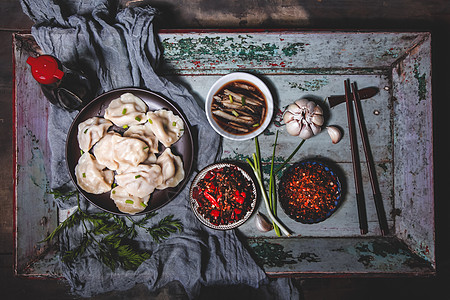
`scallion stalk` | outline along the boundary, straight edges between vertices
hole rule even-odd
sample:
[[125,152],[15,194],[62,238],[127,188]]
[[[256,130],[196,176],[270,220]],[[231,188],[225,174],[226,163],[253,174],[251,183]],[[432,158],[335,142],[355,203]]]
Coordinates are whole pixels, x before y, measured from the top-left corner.
[[261,165],[260,152],[259,145],[257,137],[255,138],[256,153],[253,154],[253,162],[249,159],[246,160],[252,169],[254,173],[261,191],[269,218],[271,219],[274,224],[278,227],[281,232],[287,236],[291,235],[289,231],[283,226],[272,212],[271,205],[265,189],[262,176]]
[[[270,177],[269,182],[269,193],[270,207],[274,216],[276,217],[277,215],[277,209],[276,188],[276,181],[274,175],[274,165],[275,155],[277,143],[278,136],[278,132],[277,130],[276,134],[271,161]],[[273,222],[273,226],[277,236],[281,236],[280,230],[278,226]]]

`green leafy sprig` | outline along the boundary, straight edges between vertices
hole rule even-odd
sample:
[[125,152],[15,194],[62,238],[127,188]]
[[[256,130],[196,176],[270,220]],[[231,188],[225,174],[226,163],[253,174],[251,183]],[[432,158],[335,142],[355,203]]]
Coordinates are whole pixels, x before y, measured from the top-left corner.
[[173,219],[173,215],[166,216],[153,226],[149,226],[148,223],[158,213],[154,212],[149,213],[144,217],[138,221],[133,220],[130,216],[125,217],[131,222],[129,226],[124,218],[107,212],[93,213],[84,212],[80,207],[79,196],[78,192],[63,193],[54,190],[50,192],[56,198],[63,199],[68,199],[76,195],[78,206],[74,213],[58,225],[56,229],[45,238],[42,242],[49,242],[64,231],[80,224],[83,226],[83,231],[82,236],[78,244],[70,249],[62,252],[62,261],[68,264],[72,263],[83,254],[88,251],[94,252],[97,259],[114,271],[119,267],[121,267],[126,270],[135,270],[146,260],[152,255],[148,252],[138,248],[137,243],[134,239],[138,234],[136,227],[143,228],[152,238],[155,242],[160,243],[169,237],[173,233],[183,231],[183,225],[179,220]]

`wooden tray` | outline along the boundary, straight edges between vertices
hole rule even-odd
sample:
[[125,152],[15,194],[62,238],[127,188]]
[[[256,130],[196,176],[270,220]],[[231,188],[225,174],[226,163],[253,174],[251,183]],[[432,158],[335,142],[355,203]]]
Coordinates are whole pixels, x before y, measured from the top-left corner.
[[[359,233],[345,105],[327,109],[328,123],[342,128],[345,133],[341,142],[334,146],[325,132],[307,141],[294,158],[293,162],[306,158],[318,157],[328,159],[342,171],[346,188],[342,205],[329,219],[317,224],[303,225],[290,219],[279,209],[279,217],[294,233],[294,238],[277,238],[273,232],[261,233],[255,230],[253,217],[238,229],[247,239],[258,260],[269,275],[280,276],[295,275],[304,277],[319,276],[420,276],[436,274],[435,258],[432,132],[431,73],[431,34],[427,32],[348,32],[256,31],[165,31],[159,34],[164,50],[165,66],[162,73],[186,84],[199,102],[203,103],[209,88],[219,77],[233,71],[244,71],[252,73],[263,79],[272,91],[277,107],[273,124],[259,138],[266,167],[270,160],[275,131],[279,130],[279,145],[277,149],[277,163],[281,163],[301,141],[288,135],[280,121],[283,110],[291,102],[305,96],[321,101],[330,95],[344,94],[343,81],[348,78],[358,83],[359,88],[370,86],[378,87],[380,91],[376,96],[362,102],[364,114],[391,233],[387,238],[380,236],[367,170],[364,161],[362,165],[370,234],[362,237]],[[59,212],[46,192],[48,188],[49,152],[46,127],[49,105],[31,75],[25,61],[30,54],[38,49],[30,35],[16,34],[14,38],[15,80],[15,269],[16,275],[60,277],[54,250],[37,243],[57,226],[58,220],[66,217],[68,212]],[[242,142],[223,140],[223,159],[244,161],[255,149],[253,140]],[[259,211],[265,212],[264,204],[260,200]],[[360,146],[360,158],[364,156]]]

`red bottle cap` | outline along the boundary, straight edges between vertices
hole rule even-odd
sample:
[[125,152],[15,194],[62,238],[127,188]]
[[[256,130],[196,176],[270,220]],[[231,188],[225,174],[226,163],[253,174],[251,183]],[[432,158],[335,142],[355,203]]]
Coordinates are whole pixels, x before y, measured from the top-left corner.
[[28,57],[27,62],[31,67],[31,71],[33,76],[39,83],[46,84],[51,84],[61,80],[65,73],[59,69],[58,65],[58,61],[53,57],[49,55],[42,55],[36,58],[32,57]]

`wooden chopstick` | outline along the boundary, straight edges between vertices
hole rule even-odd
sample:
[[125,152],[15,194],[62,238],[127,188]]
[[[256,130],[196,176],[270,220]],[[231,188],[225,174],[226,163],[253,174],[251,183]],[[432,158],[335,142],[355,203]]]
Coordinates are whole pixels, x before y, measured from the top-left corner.
[[352,157],[353,169],[355,184],[356,195],[358,214],[359,223],[360,229],[361,234],[366,234],[368,231],[368,225],[366,211],[365,201],[363,191],[361,169],[356,137],[356,132],[353,111],[353,105],[351,89],[350,84],[350,80],[348,79],[344,81],[345,89],[345,95],[347,111],[347,115],[350,138],[351,149]]
[[379,186],[375,169],[373,157],[370,147],[368,139],[367,131],[364,120],[362,112],[361,103],[356,82],[353,82],[351,86],[353,97],[355,104],[355,109],[357,117],[361,138],[363,145],[367,166],[369,172],[369,176],[378,220],[382,236],[388,235],[389,231],[386,216]]

